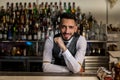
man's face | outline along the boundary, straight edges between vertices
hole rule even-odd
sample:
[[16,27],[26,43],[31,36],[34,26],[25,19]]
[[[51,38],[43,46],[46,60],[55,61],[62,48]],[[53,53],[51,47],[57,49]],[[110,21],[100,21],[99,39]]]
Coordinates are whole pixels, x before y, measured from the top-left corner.
[[77,30],[77,27],[75,21],[72,19],[62,19],[62,21],[59,27],[63,38],[65,40],[69,40],[74,34]]

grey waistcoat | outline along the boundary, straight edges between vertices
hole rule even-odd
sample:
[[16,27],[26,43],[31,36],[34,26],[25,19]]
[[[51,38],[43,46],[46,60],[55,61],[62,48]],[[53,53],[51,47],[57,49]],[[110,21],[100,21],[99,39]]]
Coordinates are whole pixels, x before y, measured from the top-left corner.
[[[65,60],[64,59],[62,55],[60,56],[59,57],[60,50],[59,46],[54,42],[53,51],[52,49],[52,54],[55,60],[54,64],[61,65],[62,66],[66,66]],[[68,49],[74,57],[76,53],[76,44],[79,37],[79,35],[78,35],[74,37],[73,38],[68,48]]]

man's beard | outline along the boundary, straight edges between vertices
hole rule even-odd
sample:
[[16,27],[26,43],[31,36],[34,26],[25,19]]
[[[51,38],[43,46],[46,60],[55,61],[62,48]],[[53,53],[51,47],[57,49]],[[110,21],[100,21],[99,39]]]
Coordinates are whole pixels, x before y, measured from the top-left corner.
[[[63,35],[65,34],[68,34],[71,35],[71,37],[68,39],[67,40],[63,38],[63,36],[62,36],[62,38],[64,41],[69,41],[72,37],[74,37],[76,34],[75,32],[72,36],[70,33],[63,33]],[[61,34],[62,35],[62,34]]]

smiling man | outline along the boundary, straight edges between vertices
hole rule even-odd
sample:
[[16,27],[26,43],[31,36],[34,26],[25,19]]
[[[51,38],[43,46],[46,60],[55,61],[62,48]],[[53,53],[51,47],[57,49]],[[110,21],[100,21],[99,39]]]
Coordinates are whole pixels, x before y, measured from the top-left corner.
[[[60,20],[61,18],[59,27],[60,33],[55,35],[56,36],[51,36],[46,40],[44,48],[43,57],[43,71],[46,72],[71,72],[75,73],[82,72],[82,66],[85,56],[87,44],[86,39],[82,36],[77,34],[76,32],[78,27],[77,26],[76,22],[75,15],[68,13],[63,13],[62,15],[61,13]],[[52,61],[54,58],[54,63],[52,63]]]

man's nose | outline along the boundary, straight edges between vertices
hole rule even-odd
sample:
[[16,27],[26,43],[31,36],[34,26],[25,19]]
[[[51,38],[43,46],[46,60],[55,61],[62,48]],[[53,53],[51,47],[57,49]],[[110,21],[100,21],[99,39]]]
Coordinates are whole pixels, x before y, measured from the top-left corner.
[[65,31],[66,33],[69,32],[69,28],[66,28]]

